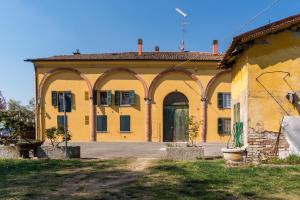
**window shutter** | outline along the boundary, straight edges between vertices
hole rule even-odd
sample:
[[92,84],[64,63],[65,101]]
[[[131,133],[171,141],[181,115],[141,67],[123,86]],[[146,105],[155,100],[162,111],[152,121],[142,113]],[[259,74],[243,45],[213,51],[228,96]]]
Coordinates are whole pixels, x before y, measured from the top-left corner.
[[[64,116],[60,115],[58,116],[57,117],[57,128],[61,127],[64,128]],[[66,127],[68,127],[68,119],[66,115]]]
[[135,103],[135,92],[133,89],[132,92],[131,90],[129,94],[130,98],[130,105],[134,105]]
[[121,115],[120,118],[120,131],[122,132],[126,132],[130,131],[130,116],[128,115]]
[[102,132],[107,131],[107,116],[105,115],[100,115],[102,116],[97,116],[97,131],[101,132],[102,130]]
[[51,95],[52,97],[52,106],[57,106],[57,91],[52,91]]
[[218,132],[219,134],[223,134],[224,130],[223,132],[223,122],[222,118],[218,118]]
[[108,105],[112,105],[112,92],[111,91],[107,91],[107,103]]
[[120,105],[120,100],[121,92],[119,91],[115,91],[115,105]]
[[67,91],[66,93],[65,91],[65,100],[66,106],[65,104],[66,108],[66,112],[71,112],[72,108],[72,95],[71,91]]
[[223,93],[218,93],[218,108],[223,108]]
[[58,93],[58,111],[60,112],[64,112],[63,101],[63,93]]
[[97,105],[97,98],[98,94],[97,96],[97,90],[93,90],[93,105]]

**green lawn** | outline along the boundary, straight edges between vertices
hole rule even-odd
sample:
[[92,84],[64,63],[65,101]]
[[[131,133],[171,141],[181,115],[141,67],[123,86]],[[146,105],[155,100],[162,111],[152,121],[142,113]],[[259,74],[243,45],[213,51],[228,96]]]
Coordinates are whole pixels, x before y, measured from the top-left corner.
[[[112,199],[300,199],[300,165],[294,166],[250,166],[238,168],[226,168],[222,160],[210,161],[184,162],[178,162],[162,160],[158,161],[142,161],[131,158],[132,159],[96,160],[0,160],[0,199]],[[138,168],[141,162],[148,169]]]

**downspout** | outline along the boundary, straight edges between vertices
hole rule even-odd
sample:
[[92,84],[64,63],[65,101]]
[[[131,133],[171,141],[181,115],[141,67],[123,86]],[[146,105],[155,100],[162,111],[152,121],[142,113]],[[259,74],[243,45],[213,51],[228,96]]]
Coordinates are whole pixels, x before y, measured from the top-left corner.
[[205,96],[201,98],[201,111],[202,109],[201,115],[202,113],[201,118],[202,123],[201,136],[202,142],[206,143],[206,138],[207,122],[207,100],[206,96]]
[[151,99],[147,98],[145,98],[145,137],[147,142],[151,142],[152,141],[151,128],[152,128],[151,121]]

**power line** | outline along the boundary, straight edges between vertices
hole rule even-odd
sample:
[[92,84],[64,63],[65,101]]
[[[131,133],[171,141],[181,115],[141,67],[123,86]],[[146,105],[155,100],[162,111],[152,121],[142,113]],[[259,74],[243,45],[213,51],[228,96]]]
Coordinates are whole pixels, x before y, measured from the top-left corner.
[[241,32],[243,29],[254,21],[261,15],[269,10],[277,4],[280,0],[273,0],[269,5],[259,12],[254,16],[250,19],[248,21],[235,31],[231,33],[231,34],[226,37],[223,38],[221,42],[222,42],[223,45],[225,41],[228,37],[231,37]]

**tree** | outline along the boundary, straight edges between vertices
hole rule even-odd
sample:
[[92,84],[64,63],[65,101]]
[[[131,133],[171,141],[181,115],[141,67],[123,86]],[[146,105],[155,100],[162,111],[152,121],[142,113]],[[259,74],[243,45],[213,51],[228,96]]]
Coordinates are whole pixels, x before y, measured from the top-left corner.
[[23,106],[17,101],[13,100],[9,100],[7,108],[7,110],[1,110],[0,113],[0,123],[5,127],[3,128],[9,129],[14,137],[21,136],[19,137],[28,138],[34,137],[35,127],[35,116],[34,112],[30,109],[30,106]]
[[195,120],[195,116],[191,116],[186,120],[187,122],[187,126],[186,133],[192,146],[196,145],[196,138],[198,137],[199,133],[200,122],[196,121]]
[[5,110],[6,108],[6,100],[4,96],[2,94],[0,90],[0,110]]
[[[59,144],[65,141],[65,132],[63,127],[55,128],[57,127],[54,127],[46,129],[46,136],[50,141],[53,147],[55,147],[59,146]],[[68,130],[66,130],[67,141],[71,140],[71,136]]]

